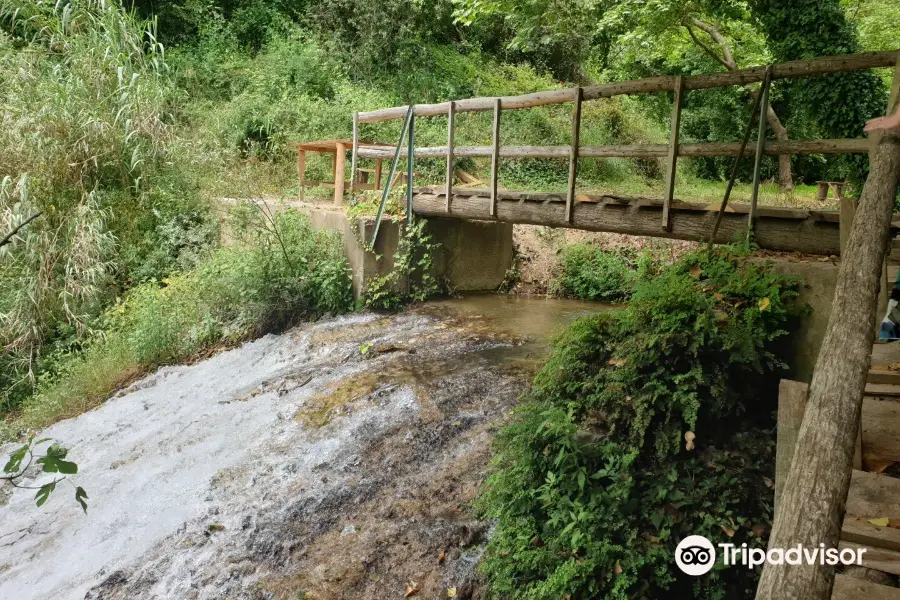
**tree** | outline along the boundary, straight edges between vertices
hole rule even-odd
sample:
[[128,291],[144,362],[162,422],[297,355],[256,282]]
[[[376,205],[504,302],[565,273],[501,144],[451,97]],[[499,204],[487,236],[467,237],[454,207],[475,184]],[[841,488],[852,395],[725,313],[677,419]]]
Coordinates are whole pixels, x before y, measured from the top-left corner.
[[[858,137],[866,120],[881,114],[887,100],[885,86],[872,71],[864,71],[821,76],[789,82],[784,86],[784,92],[793,109],[792,125],[821,137],[831,138]],[[765,33],[768,46],[775,60],[780,62],[826,55],[836,55],[860,52],[860,47],[855,27],[848,20],[838,0],[752,0],[749,4],[753,17]],[[865,157],[846,157],[834,160],[833,165],[844,165],[836,170],[834,177],[847,175],[861,178],[865,171]]]
[[[876,147],[839,273],[831,316],[810,386],[808,404],[796,444],[796,448],[780,501],[790,510],[780,510],[769,540],[769,548],[787,548],[801,544],[806,548],[816,548],[823,542],[826,548],[837,548],[850,481],[854,446],[860,424],[860,412],[870,359],[872,336],[881,268],[889,243],[889,231],[900,170],[900,135],[887,133]],[[825,600],[830,598],[834,580],[834,567],[823,564],[769,565],[764,568],[756,596],[757,600]]]
[[[740,70],[732,48],[738,47],[745,55],[745,61],[751,64],[769,62],[769,56],[758,30],[748,26],[749,15],[743,2],[733,1],[708,1],[680,2],[673,0],[620,0],[608,11],[603,24],[605,28],[619,32],[619,39],[645,50],[655,46],[658,53],[666,57],[666,62],[674,65],[680,63],[676,70],[683,71],[688,62],[686,53],[698,50],[729,71]],[[779,183],[784,190],[793,189],[793,180],[790,155],[780,155],[779,160]],[[789,140],[787,129],[771,104],[767,113],[767,119],[777,141]],[[759,92],[758,87],[748,87],[749,94],[755,99]],[[684,47],[684,39],[689,39],[691,46]],[[703,38],[709,38],[716,47],[712,47]]]

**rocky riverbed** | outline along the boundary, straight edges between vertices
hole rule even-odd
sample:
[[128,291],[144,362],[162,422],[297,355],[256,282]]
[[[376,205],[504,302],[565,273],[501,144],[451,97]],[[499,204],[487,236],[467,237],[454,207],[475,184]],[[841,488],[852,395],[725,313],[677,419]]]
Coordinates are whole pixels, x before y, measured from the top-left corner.
[[476,567],[488,530],[469,510],[487,468],[491,435],[529,381],[546,347],[547,336],[560,324],[598,307],[584,303],[488,297],[428,304],[398,315],[361,314],[324,320],[251,342],[193,365],[163,368],[126,389],[98,409],[49,428],[44,434],[66,444],[81,469],[75,480],[90,493],[90,511],[84,516],[64,485],[41,510],[34,506],[32,491],[3,489],[7,504],[0,509],[0,598],[23,600],[112,599],[278,599],[447,598],[450,589],[460,598],[479,597]]

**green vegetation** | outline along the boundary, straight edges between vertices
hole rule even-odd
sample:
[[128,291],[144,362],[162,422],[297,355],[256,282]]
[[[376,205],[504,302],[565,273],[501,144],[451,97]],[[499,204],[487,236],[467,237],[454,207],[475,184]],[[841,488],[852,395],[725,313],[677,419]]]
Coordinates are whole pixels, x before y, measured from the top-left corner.
[[65,353],[53,362],[53,369],[41,373],[34,395],[25,401],[21,413],[21,424],[35,429],[96,406],[114,391],[154,366],[186,360],[215,348],[243,340],[317,314],[346,312],[352,305],[348,271],[339,239],[326,231],[312,229],[306,217],[294,211],[275,214],[259,209],[238,214],[235,228],[243,237],[239,243],[214,251],[195,268],[161,281],[137,285],[101,315],[98,330],[79,353]]
[[[298,216],[272,218],[297,235],[284,245],[272,231],[251,241],[222,227],[222,198],[292,197],[297,192],[293,141],[351,136],[351,111],[452,98],[516,94],[658,74],[685,74],[721,70],[726,48],[740,66],[821,53],[885,48],[896,11],[892,2],[812,1],[785,8],[764,2],[673,3],[669,0],[561,3],[467,0],[422,1],[314,0],[302,3],[231,0],[114,1],[0,0],[0,100],[4,117],[0,139],[0,235],[8,234],[34,215],[0,250],[0,412],[36,425],[92,405],[146,369],[316,314],[347,309],[346,282],[330,242],[322,242]],[[884,78],[861,75],[775,85],[774,105],[792,137],[859,134],[861,120],[883,110]],[[661,143],[667,138],[670,101],[666,94],[585,103],[582,144]],[[683,116],[683,141],[738,140],[751,102],[747,89],[691,92]],[[657,196],[662,186],[661,162],[654,159],[582,160],[578,189]],[[503,144],[542,145],[571,143],[570,105],[504,113]],[[792,163],[794,193],[765,185],[762,203],[803,203],[814,196],[805,183],[857,174],[862,163],[796,156]],[[520,189],[562,189],[567,179],[567,160],[502,160],[500,184]],[[679,161],[678,196],[718,200],[729,160],[699,158]],[[112,316],[124,305],[127,315],[150,314],[168,293],[183,310],[158,328],[158,339],[133,346],[121,341],[149,328]],[[457,145],[488,144],[491,114],[465,113],[457,119]],[[398,279],[371,288],[370,305],[389,306],[433,292],[434,281],[396,295]],[[561,293],[602,297],[616,286],[591,280],[586,270],[562,283]],[[416,139],[423,145],[443,145],[446,125],[442,119],[419,119]],[[395,142],[399,121],[362,125],[362,139]],[[416,161],[419,182],[441,182],[445,166],[440,158]],[[269,268],[282,258],[284,280],[262,282],[238,268]],[[310,154],[307,177],[328,179],[331,157]],[[486,179],[488,159],[461,159],[457,166]],[[857,101],[834,108],[835,91],[852,85]],[[351,214],[374,213],[374,195],[355,200]],[[713,41],[693,20],[715,25],[723,41]],[[776,178],[777,160],[765,158],[764,178]],[[422,269],[416,252],[400,265]],[[204,293],[217,285],[229,287],[217,296]],[[744,184],[750,176],[748,160],[739,176]],[[821,101],[829,111],[803,111]],[[331,191],[309,189],[309,199]],[[213,285],[221,271],[231,279]]]
[[559,274],[549,283],[549,292],[553,295],[563,295],[591,300],[612,301],[620,301],[631,296],[638,278],[638,260],[645,265],[653,259],[647,253],[638,257],[628,255],[624,252],[606,251],[598,247],[585,243],[567,245],[563,250]]
[[432,274],[433,255],[438,246],[432,240],[431,235],[426,232],[427,220],[420,219],[404,225],[397,251],[394,256],[392,269],[388,274],[381,276],[374,276],[368,280],[365,292],[365,302],[367,307],[384,310],[396,310],[411,302],[420,302],[438,293],[440,289],[437,281]]
[[717,568],[704,578],[686,577],[676,568],[673,555],[676,543],[689,534],[763,547],[772,515],[774,377],[783,366],[772,349],[800,311],[795,301],[797,282],[765,272],[734,249],[723,248],[710,255],[703,251],[685,256],[653,277],[641,277],[626,308],[577,320],[555,343],[553,352],[508,426],[496,438],[494,469],[479,503],[483,516],[498,521],[483,564],[490,597],[531,599],[696,597],[701,598],[753,597],[754,573],[743,568]]

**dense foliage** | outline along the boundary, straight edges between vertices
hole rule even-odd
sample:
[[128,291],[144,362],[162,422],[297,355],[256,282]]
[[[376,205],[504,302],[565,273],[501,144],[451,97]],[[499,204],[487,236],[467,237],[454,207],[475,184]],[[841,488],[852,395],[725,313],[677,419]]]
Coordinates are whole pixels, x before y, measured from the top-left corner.
[[[0,412],[15,411],[44,397],[46,381],[57,380],[106,333],[106,314],[123,298],[149,298],[183,275],[204,272],[229,240],[220,223],[219,199],[293,195],[296,191],[294,140],[350,137],[352,111],[451,98],[516,94],[651,75],[696,73],[722,70],[726,47],[740,67],[813,54],[883,48],[895,42],[896,6],[883,0],[804,1],[788,6],[770,2],[638,0],[554,2],[495,0],[382,1],[352,0],[123,0],[0,0],[0,236],[37,214],[0,251]],[[858,134],[863,119],[884,109],[885,78],[862,74],[801,81],[773,88],[774,105],[793,138]],[[587,145],[661,143],[667,138],[670,98],[660,95],[614,98],[585,104],[580,140]],[[683,117],[684,141],[737,140],[750,105],[750,91],[737,88],[688,94]],[[579,188],[652,196],[662,188],[659,160],[615,158],[580,162]],[[564,145],[571,142],[570,105],[503,113],[503,144]],[[563,189],[568,175],[567,160],[501,160],[501,185],[530,190]],[[720,183],[730,161],[700,158],[679,161],[679,195],[720,194]],[[853,175],[863,163],[829,162],[821,157],[794,157],[796,182]],[[490,138],[490,114],[466,113],[457,118],[457,145],[486,145]],[[445,142],[445,121],[421,119],[415,127],[418,143],[437,147]],[[586,268],[561,292],[611,298]],[[362,138],[392,143],[398,134],[397,121],[362,125]],[[442,180],[445,166],[441,159],[422,159],[415,165],[422,183]],[[307,178],[329,179],[330,157],[309,155]],[[484,178],[488,160],[465,158],[457,166]],[[616,268],[586,256],[579,263],[614,279]],[[285,303],[295,314],[260,318],[266,323],[285,323],[306,313],[303,306]],[[693,19],[716,26],[721,43],[692,26]],[[766,158],[764,177],[776,175],[776,161]],[[316,305],[316,312],[334,310],[344,300]],[[750,176],[748,160],[740,178]]]
[[549,283],[549,292],[554,295],[563,295],[591,300],[616,301],[628,298],[633,292],[638,276],[638,270],[642,265],[646,268],[651,260],[649,255],[635,256],[631,253],[608,251],[586,243],[576,243],[564,247],[558,273]]
[[532,390],[497,439],[494,469],[480,503],[484,516],[498,520],[483,564],[490,597],[531,599],[586,598],[646,599],[665,597],[729,598],[753,596],[755,574],[743,568],[720,568],[703,578],[686,577],[676,568],[672,552],[680,539],[694,533],[714,540],[763,546],[772,511],[774,376],[782,366],[772,348],[800,310],[795,306],[796,282],[769,273],[726,248],[710,254],[703,252],[687,255],[654,277],[639,279],[627,308],[578,320],[556,341],[551,357],[535,379]]

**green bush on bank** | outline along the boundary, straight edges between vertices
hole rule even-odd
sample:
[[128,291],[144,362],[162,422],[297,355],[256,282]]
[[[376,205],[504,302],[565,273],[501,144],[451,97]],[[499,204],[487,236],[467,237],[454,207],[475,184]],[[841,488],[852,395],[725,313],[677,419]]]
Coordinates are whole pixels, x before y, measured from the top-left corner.
[[672,556],[679,540],[691,534],[763,547],[772,512],[774,377],[783,366],[771,348],[801,311],[795,302],[797,282],[767,272],[727,249],[689,254],[651,278],[640,278],[626,308],[577,320],[557,341],[549,360],[536,377],[530,393],[496,441],[493,471],[478,505],[484,516],[498,522],[483,564],[490,598],[548,599],[571,598],[645,599],[664,597],[726,598],[753,596],[756,575],[744,568],[717,569],[701,579],[682,575]]
[[550,294],[576,297],[589,300],[616,301],[625,299],[633,293],[638,277],[638,260],[645,261],[652,260],[645,254],[638,258],[627,256],[624,252],[608,251],[586,243],[576,243],[564,247],[560,262],[558,275],[551,280],[549,286]]
[[198,354],[281,328],[302,319],[348,311],[353,305],[348,269],[339,238],[334,233],[313,229],[306,217],[292,210],[276,214],[251,208],[243,214],[239,243],[213,251],[193,269],[158,282],[137,285],[103,315],[99,330],[83,352],[61,356],[52,372],[45,373],[35,394],[24,405],[21,424],[37,428],[95,406],[124,384],[158,365],[182,361]]

